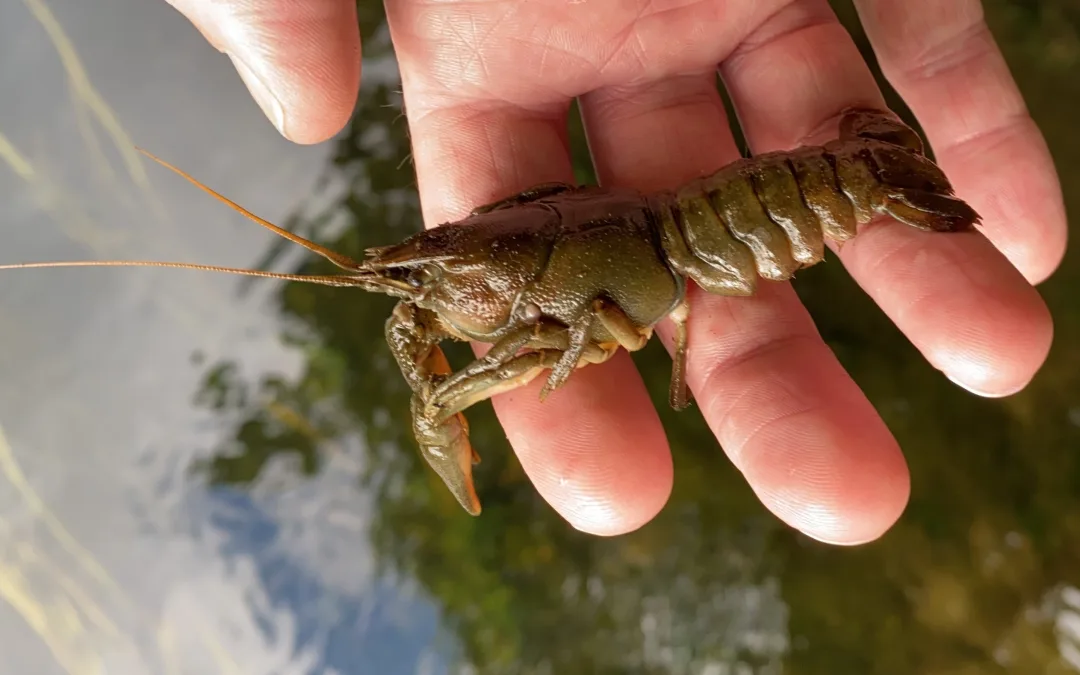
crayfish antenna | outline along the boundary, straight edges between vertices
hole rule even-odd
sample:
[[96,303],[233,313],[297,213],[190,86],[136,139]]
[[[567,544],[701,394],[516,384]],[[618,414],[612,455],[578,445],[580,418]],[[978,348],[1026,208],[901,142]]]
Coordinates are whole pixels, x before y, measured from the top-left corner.
[[225,273],[242,276],[267,278],[340,287],[355,286],[362,285],[356,277],[345,275],[340,276],[326,275],[301,275],[207,265],[176,262],[152,261],[73,261],[67,262],[59,261],[57,262],[44,262],[5,264],[0,265],[0,271],[7,270],[45,268],[102,267],[161,267]]
[[177,174],[208,194],[254,222],[278,235],[311,251],[323,257],[337,266],[350,271],[359,271],[363,269],[361,264],[344,255],[340,254],[282,228],[258,216],[202,183],[186,172],[158,157],[143,148],[136,146],[138,151],[155,162]]
[[[242,276],[267,278],[339,287],[364,286],[363,280],[359,276],[307,275],[290,274],[248,269],[176,262],[152,261],[63,261],[8,264],[0,264],[0,270],[76,267],[161,267],[225,273]],[[322,256],[339,267],[352,272],[364,272],[363,266],[346,256],[337,253],[277,226],[254,214],[200,182],[187,173],[137,146],[137,150],[152,160],[176,173],[215,198],[254,222],[286,239]]]

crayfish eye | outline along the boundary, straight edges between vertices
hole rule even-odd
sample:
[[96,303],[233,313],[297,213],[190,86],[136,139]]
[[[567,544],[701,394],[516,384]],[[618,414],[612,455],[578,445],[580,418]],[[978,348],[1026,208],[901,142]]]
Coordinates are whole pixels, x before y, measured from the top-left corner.
[[427,266],[415,270],[408,276],[407,283],[415,289],[419,289],[437,280],[440,275],[437,269]]

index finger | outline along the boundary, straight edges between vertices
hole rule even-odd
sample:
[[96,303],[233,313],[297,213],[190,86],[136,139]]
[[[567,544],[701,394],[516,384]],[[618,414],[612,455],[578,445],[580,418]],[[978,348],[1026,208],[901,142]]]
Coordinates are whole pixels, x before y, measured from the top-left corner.
[[318,2],[293,2],[289,0],[167,0],[195,26],[214,47],[228,55],[255,100],[281,134],[296,143],[318,143],[334,135],[344,127],[353,111],[358,93],[360,77],[360,43],[355,0],[325,0]]

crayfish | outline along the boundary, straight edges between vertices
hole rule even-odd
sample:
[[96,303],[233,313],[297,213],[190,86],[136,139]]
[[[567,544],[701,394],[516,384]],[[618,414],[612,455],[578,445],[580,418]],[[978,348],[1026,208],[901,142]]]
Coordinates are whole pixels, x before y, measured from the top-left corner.
[[[547,183],[474,209],[466,218],[415,234],[398,244],[369,249],[363,262],[352,260],[265,221],[162,160],[144,153],[262,226],[322,256],[346,272],[340,275],[306,276],[181,263],[124,261],[4,265],[0,269],[71,266],[160,266],[223,272],[356,288],[400,299],[386,325],[387,342],[410,388],[413,431],[423,456],[470,515],[481,513],[471,468],[480,459],[472,448],[463,411],[474,404],[526,384],[546,372],[541,399],[566,382],[576,368],[609,360],[621,347],[631,352],[645,347],[661,319],[671,317],[676,331],[669,401],[678,410],[690,404],[685,379],[689,309],[686,299],[687,279],[714,295],[743,296],[754,294],[758,277],[779,282],[824,258],[825,239],[843,243],[879,213],[928,232],[969,231],[980,219],[973,209],[957,197],[943,172],[924,155],[921,137],[889,112],[850,108],[841,117],[837,141],[742,159],[677,190],[647,194],[629,189]],[[490,351],[454,373],[439,345],[448,339],[491,344]]]

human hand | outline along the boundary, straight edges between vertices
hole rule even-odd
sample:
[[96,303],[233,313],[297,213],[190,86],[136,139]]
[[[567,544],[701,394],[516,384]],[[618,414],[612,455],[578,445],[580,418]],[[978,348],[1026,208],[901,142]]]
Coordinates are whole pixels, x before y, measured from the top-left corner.
[[[477,2],[390,0],[386,5],[399,62],[425,221],[431,226],[461,217],[471,208],[547,180],[573,182],[564,119],[571,99],[579,98],[600,181],[648,190],[671,187],[715,170],[739,157],[714,80],[718,68],[754,154],[834,139],[840,110],[850,106],[884,107],[882,96],[859,52],[824,0],[738,0],[602,2],[595,0],[488,0]],[[852,275],[933,365],[960,386],[987,397],[1006,396],[1025,387],[1046,358],[1052,336],[1052,319],[1033,285],[1051,275],[1065,251],[1066,225],[1060,189],[1047,149],[982,18],[979,0],[857,0],[856,5],[886,75],[917,116],[956,191],[983,216],[982,233],[934,236],[901,226],[871,228],[846,244],[838,255]],[[826,346],[789,284],[764,284],[754,298],[722,298],[692,288],[688,382],[707,424],[765,505],[785,522],[814,538],[840,545],[875,540],[897,520],[909,496],[909,474],[897,443],[866,398]],[[655,516],[671,494],[672,459],[658,417],[628,354],[622,352],[606,364],[582,369],[542,405],[536,396],[544,378],[492,401],[516,452],[539,492],[576,528],[606,536],[634,530]],[[264,109],[286,137],[304,143],[323,141],[343,126],[352,110],[360,74],[354,0],[297,3],[280,0],[170,0],[218,47],[230,53]],[[664,323],[657,332],[671,348],[671,326]]]

